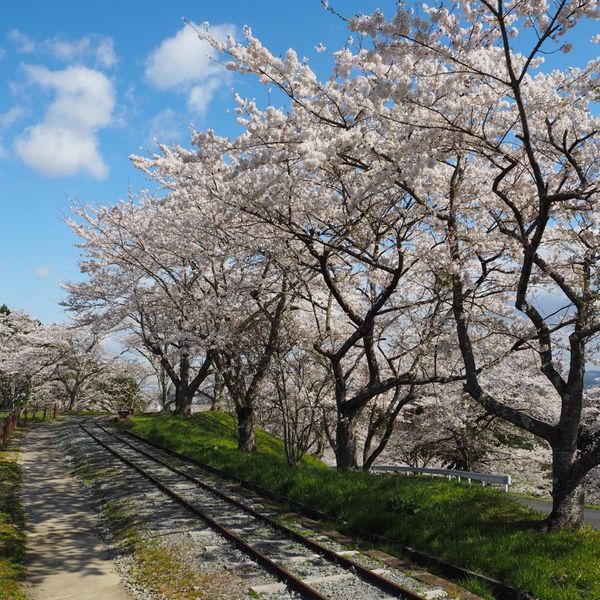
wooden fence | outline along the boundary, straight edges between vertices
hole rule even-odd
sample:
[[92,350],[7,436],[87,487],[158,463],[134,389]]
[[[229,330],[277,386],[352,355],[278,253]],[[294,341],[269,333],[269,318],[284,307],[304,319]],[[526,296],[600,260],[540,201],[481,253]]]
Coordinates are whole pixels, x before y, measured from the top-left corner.
[[9,415],[4,418],[4,420],[0,426],[0,446],[4,446],[7,441],[12,433],[16,428],[19,414],[17,410],[13,410]]
[[56,419],[58,412],[58,404],[54,403],[51,407],[45,406],[41,411],[34,405],[21,410],[15,409],[0,422],[0,447],[4,446],[16,428],[19,421],[27,423],[30,414],[32,423],[36,421],[36,416],[39,412],[43,412],[43,420],[45,421],[48,416],[48,412],[50,412],[52,418]]

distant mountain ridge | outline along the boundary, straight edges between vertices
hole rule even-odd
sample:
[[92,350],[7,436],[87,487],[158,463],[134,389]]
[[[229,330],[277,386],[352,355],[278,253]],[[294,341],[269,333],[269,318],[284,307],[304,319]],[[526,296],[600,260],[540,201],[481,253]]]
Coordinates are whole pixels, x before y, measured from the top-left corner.
[[587,370],[584,376],[584,387],[592,387],[595,383],[600,384],[600,380],[599,382],[594,381],[597,379],[600,379],[600,370]]

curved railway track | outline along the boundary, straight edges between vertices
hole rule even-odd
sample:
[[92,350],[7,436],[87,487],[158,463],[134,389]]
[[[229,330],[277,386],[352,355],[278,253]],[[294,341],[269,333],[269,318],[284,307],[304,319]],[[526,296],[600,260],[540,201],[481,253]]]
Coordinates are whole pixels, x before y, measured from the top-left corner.
[[[422,595],[370,568],[296,531],[203,480],[185,470],[186,462],[181,455],[157,448],[136,438],[135,444],[94,421],[91,428],[88,422],[80,424],[80,428],[95,442],[120,461],[144,477],[161,491],[235,545],[248,556],[290,589],[309,600],[325,600],[329,597],[318,591],[319,583],[325,581],[338,581],[341,587],[347,579],[358,578],[373,591],[368,598],[400,598],[408,600],[427,600],[428,596]],[[285,560],[277,550],[283,536],[285,542],[293,545],[295,555],[291,565],[318,559],[322,576],[304,578],[290,567],[281,566]],[[181,465],[177,467],[168,460],[170,453]],[[190,461],[189,465],[198,471],[199,466]],[[240,532],[240,520],[244,527]]]

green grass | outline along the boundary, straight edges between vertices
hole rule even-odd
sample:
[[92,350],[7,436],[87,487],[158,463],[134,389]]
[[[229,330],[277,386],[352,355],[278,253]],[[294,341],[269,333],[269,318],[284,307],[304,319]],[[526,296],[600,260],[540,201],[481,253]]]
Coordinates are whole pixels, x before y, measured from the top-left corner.
[[536,528],[543,516],[525,507],[506,494],[487,488],[422,477],[404,477],[353,472],[342,473],[325,467],[318,461],[309,457],[298,468],[290,468],[285,461],[282,442],[261,431],[257,432],[257,455],[244,455],[237,450],[237,434],[233,418],[222,413],[208,412],[185,418],[168,415],[141,415],[120,426],[199,460],[305,503],[343,520],[347,531],[380,535],[433,554],[460,566],[482,573],[523,589],[541,600],[600,600],[600,533],[591,529],[544,534]]
[[25,537],[23,512],[17,494],[21,478],[21,471],[16,461],[15,453],[0,451],[0,595],[3,600],[24,600],[25,596],[20,586],[20,582],[24,576]]

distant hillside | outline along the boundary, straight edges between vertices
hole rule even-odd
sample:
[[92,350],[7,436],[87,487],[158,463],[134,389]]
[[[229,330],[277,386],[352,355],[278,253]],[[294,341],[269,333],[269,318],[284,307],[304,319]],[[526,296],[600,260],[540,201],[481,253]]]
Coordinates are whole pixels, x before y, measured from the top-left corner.
[[586,372],[584,378],[584,387],[590,387],[596,383],[600,384],[600,382],[595,382],[596,379],[600,379],[600,370],[590,370]]

